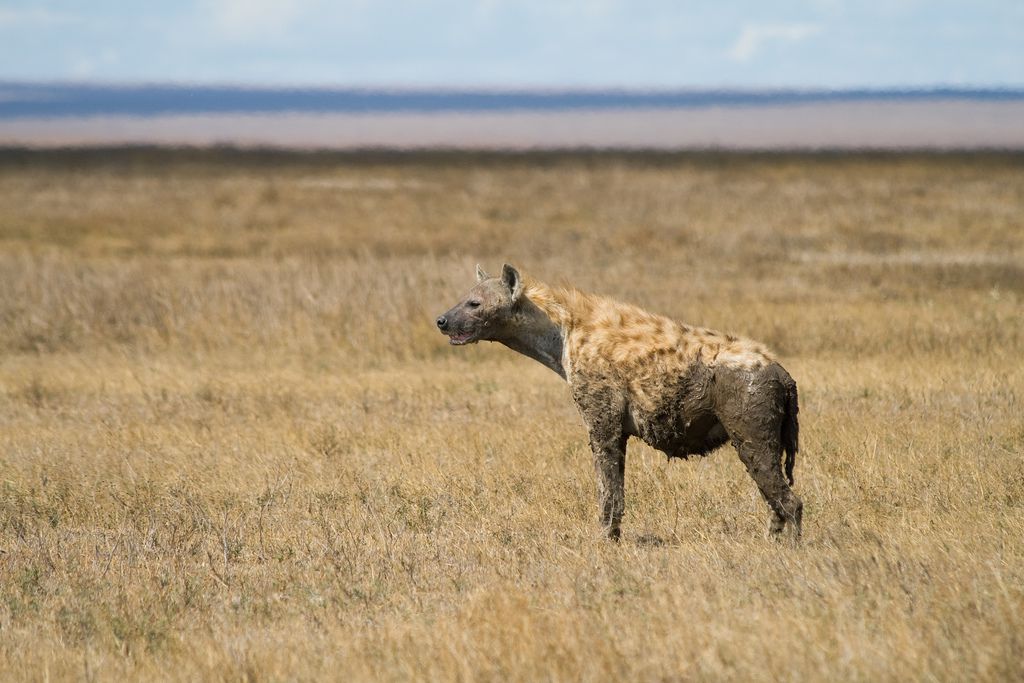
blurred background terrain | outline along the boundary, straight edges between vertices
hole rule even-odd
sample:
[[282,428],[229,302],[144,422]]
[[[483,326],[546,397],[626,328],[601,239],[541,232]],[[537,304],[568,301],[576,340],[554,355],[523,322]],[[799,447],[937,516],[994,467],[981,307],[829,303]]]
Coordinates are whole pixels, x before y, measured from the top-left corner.
[[143,145],[234,146],[321,149],[391,148],[526,149],[784,149],[1024,149],[1024,90],[959,88],[827,90],[759,89],[735,90],[468,90],[211,87],[207,86],[88,86],[0,83],[0,144],[36,147]]

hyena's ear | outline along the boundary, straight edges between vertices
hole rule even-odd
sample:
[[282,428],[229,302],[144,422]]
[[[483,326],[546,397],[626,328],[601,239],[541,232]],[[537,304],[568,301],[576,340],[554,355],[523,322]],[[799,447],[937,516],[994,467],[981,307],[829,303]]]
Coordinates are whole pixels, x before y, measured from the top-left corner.
[[523,285],[522,279],[518,271],[512,266],[508,264],[504,264],[502,274],[502,279],[511,292],[512,303],[516,303],[522,295]]
[[480,264],[476,264],[476,275],[478,283],[490,278],[490,277],[483,269]]

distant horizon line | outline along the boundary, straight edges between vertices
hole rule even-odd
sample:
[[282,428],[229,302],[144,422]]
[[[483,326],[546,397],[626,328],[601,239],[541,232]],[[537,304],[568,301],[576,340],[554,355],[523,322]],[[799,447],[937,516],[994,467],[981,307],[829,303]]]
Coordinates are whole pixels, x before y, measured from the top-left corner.
[[276,81],[261,82],[224,80],[215,81],[209,80],[185,81],[173,79],[107,80],[99,79],[65,78],[32,79],[0,77],[0,88],[43,87],[112,89],[165,88],[174,89],[189,88],[226,90],[307,91],[435,92],[540,93],[574,93],[587,92],[630,93],[701,93],[724,92],[747,93],[772,92],[831,93],[858,92],[889,93],[946,91],[953,92],[1004,92],[1024,94],[1024,84],[961,83],[939,82],[928,84],[830,86],[826,85],[643,85],[603,84],[565,84],[557,85],[532,83],[510,84],[390,83],[367,84],[363,83],[323,82],[319,83],[303,82],[288,83]]
[[693,88],[653,89],[627,88],[516,88],[420,87],[414,88],[347,86],[296,87],[159,83],[131,85],[82,82],[33,82],[0,80],[0,119],[55,118],[114,115],[143,116],[186,114],[274,113],[298,112],[309,113],[420,113],[534,111],[541,112],[638,109],[691,109],[832,103],[959,100],[996,102],[1024,100],[1024,87],[1009,88],[949,86],[894,88]]

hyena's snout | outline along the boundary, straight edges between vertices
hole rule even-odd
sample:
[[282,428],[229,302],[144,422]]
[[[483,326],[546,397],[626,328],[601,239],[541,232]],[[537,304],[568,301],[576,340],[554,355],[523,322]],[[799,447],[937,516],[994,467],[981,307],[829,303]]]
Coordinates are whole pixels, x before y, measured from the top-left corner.
[[478,328],[472,320],[461,314],[458,310],[452,309],[438,317],[435,322],[439,330],[449,338],[449,343],[453,345],[461,345],[478,341]]

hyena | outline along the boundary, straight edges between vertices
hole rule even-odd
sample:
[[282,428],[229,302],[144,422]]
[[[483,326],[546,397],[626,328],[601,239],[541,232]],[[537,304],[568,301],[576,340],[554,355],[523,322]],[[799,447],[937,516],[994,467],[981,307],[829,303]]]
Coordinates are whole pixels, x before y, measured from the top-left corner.
[[789,522],[796,537],[801,534],[802,502],[792,491],[794,462],[798,447],[797,390],[794,380],[762,344],[699,327],[686,325],[627,304],[566,287],[556,288],[522,276],[515,268],[506,264],[500,277],[491,277],[477,266],[477,283],[464,300],[436,319],[437,326],[455,345],[494,340],[549,367],[566,381],[587,428],[598,481],[599,518],[607,537],[618,540],[624,507],[624,476],[627,439],[635,436],[671,457],[704,456],[730,441],[771,509],[769,532],[776,537]]

